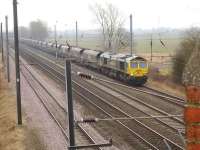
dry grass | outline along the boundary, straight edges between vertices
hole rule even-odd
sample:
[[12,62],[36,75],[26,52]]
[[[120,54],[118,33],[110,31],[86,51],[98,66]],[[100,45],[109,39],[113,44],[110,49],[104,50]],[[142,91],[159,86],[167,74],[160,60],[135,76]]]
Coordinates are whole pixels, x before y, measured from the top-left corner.
[[8,86],[8,84],[5,78],[4,70],[0,63],[0,150],[45,150],[45,146],[41,143],[37,133],[37,129],[29,129],[26,125],[25,119],[24,121],[23,119],[23,126],[19,126],[15,123],[17,123],[16,118],[16,103],[15,90],[14,85],[10,84]]
[[159,90],[169,93],[169,94],[185,98],[185,90],[183,86],[181,85],[176,84],[169,80],[155,80],[149,79],[148,82],[149,85],[154,88],[158,90]]
[[164,68],[159,68],[159,67],[155,65],[151,65],[150,71],[148,77],[149,77],[148,82],[148,84],[156,89],[170,93],[173,95],[176,95],[181,97],[185,97],[185,90],[183,85],[175,83],[172,80],[171,74],[170,67],[165,66]]
[[36,129],[27,129],[26,135],[26,139],[28,139],[24,141],[26,142],[24,143],[26,147],[26,150],[46,150],[46,147],[43,143],[40,137],[39,138],[38,130]]
[[[180,96],[181,97],[185,97],[185,89],[183,85],[179,84],[173,82],[172,77],[172,58],[170,54],[161,55],[161,53],[158,53],[154,59],[153,58],[153,62],[149,62],[150,69],[149,71],[148,78],[149,76],[148,83],[148,84],[156,89],[163,91],[165,91],[174,95]],[[146,57],[148,57],[148,55],[143,55]]]
[[25,147],[23,143],[25,138],[24,130],[23,126],[21,127],[16,125],[16,114],[15,99],[15,95],[14,93],[9,87],[5,80],[2,67],[1,66],[0,75],[0,136],[0,150],[21,150],[25,149]]

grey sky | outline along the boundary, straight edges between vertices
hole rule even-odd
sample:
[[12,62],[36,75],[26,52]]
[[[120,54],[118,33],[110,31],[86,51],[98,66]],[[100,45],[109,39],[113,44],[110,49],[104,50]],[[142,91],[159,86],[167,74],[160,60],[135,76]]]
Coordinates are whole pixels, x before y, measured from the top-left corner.
[[[74,28],[75,21],[77,20],[79,23],[79,29],[91,29],[98,28],[98,25],[94,21],[94,17],[92,13],[88,7],[96,2],[103,4],[107,3],[111,3],[118,7],[121,12],[126,19],[125,26],[127,29],[129,26],[129,14],[132,13],[133,15],[133,27],[136,28],[150,29],[153,28],[162,27],[183,28],[193,26],[200,26],[200,0],[18,0],[19,5],[18,6],[19,21],[19,25],[27,26],[31,20],[41,19],[48,23],[48,27],[53,27],[57,20],[58,21],[57,25],[62,31],[66,28],[70,29]],[[9,18],[10,24],[12,24],[12,0],[0,0],[0,20],[4,22],[4,16],[8,14]]]

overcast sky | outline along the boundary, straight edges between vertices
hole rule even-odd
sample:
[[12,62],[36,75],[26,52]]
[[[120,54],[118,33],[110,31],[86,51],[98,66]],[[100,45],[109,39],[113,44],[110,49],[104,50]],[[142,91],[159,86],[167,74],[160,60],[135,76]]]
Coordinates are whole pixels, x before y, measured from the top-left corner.
[[[200,0],[18,0],[18,15],[19,25],[28,26],[29,22],[33,20],[40,19],[47,22],[48,26],[52,28],[57,20],[57,25],[61,30],[68,29],[73,29],[75,26],[75,22],[77,19],[80,29],[93,29],[98,28],[98,24],[94,22],[94,17],[90,9],[89,10],[89,5],[92,5],[96,2],[102,4],[111,3],[117,7],[121,12],[126,19],[125,26],[127,29],[129,26],[129,16],[132,12],[133,16],[133,28],[136,29],[137,28],[148,29],[160,27],[185,28],[192,26],[200,26]],[[4,16],[8,14],[10,24],[12,24],[12,0],[0,0],[0,22],[4,21]],[[12,27],[10,25],[10,30]]]

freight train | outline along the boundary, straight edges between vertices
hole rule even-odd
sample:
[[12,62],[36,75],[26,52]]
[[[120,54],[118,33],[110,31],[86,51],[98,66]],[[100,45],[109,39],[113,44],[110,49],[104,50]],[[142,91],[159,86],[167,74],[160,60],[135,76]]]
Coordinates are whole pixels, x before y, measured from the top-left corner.
[[21,39],[21,42],[28,45],[33,47],[47,49],[53,51],[51,50],[58,51],[63,55],[66,57],[74,58],[73,60],[78,63],[91,68],[95,69],[104,74],[132,85],[142,85],[146,83],[148,78],[148,63],[146,59],[142,57],[136,55],[124,54],[120,53],[114,54],[111,52],[104,52],[96,50],[87,49],[68,45],[51,43],[33,40],[27,39]]

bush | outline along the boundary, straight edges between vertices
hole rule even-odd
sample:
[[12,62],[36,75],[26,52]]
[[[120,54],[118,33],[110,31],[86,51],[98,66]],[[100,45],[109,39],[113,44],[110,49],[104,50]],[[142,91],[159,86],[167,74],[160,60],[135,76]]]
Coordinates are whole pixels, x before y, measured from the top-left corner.
[[[185,66],[187,63],[193,51],[196,47],[197,44],[200,40],[200,28],[191,28],[185,32],[185,37],[181,43],[180,44],[178,48],[175,56],[173,60],[173,80],[177,83],[181,83],[182,79],[182,76]],[[198,48],[200,48],[199,45]]]

